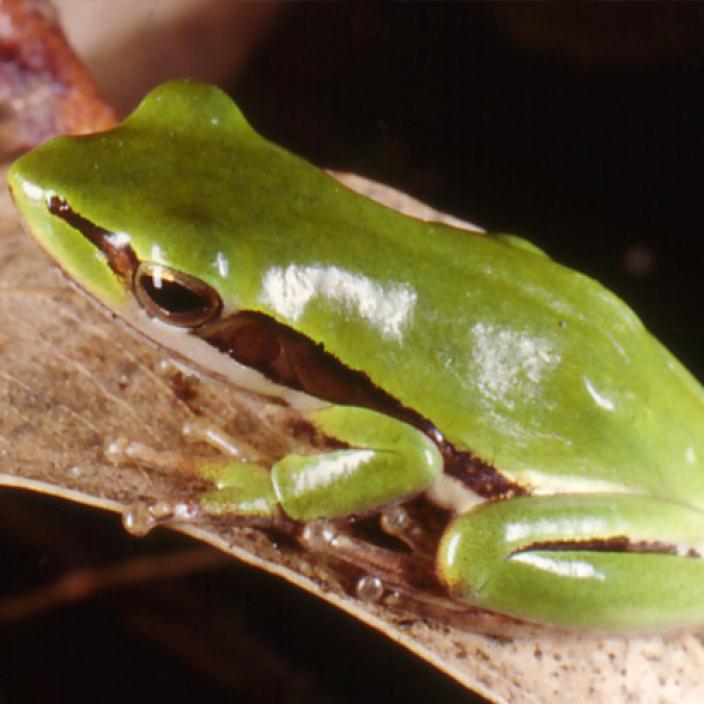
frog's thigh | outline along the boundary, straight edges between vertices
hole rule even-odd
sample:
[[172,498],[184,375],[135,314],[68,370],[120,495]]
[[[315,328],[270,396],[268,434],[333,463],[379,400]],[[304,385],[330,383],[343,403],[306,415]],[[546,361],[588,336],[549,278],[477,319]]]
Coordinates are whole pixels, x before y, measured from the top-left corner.
[[699,556],[704,540],[704,513],[688,506],[655,498],[623,495],[564,495],[547,497],[525,497],[487,503],[455,519],[445,531],[438,553],[438,574],[452,592],[469,603],[518,618],[569,627],[620,630],[654,630],[704,622],[704,561]]
[[296,520],[342,517],[376,510],[392,502],[403,500],[423,491],[442,470],[442,458],[436,446],[421,432],[405,423],[376,412],[361,408],[334,406],[307,414],[306,418],[327,436],[338,440],[351,447],[312,455],[288,455],[272,467],[272,481],[276,495],[285,513]]

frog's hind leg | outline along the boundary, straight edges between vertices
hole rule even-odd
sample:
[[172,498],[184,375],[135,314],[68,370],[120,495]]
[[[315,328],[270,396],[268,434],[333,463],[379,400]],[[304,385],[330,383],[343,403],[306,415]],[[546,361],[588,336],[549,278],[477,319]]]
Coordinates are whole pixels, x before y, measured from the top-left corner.
[[521,619],[572,628],[631,631],[660,630],[704,621],[704,512],[680,503],[646,496],[604,494],[525,497],[486,503],[455,519],[445,530],[436,560],[439,577],[455,596],[467,603]]
[[[370,592],[377,594],[387,585],[402,586],[417,581],[419,571],[434,578],[432,558],[426,553],[418,554],[415,549],[416,541],[399,504],[423,492],[442,471],[443,460],[435,444],[419,430],[403,422],[371,410],[355,407],[333,406],[303,415],[321,436],[329,438],[331,449],[305,454],[288,454],[269,468],[257,462],[243,460],[224,446],[227,455],[206,458],[180,457],[131,443],[121,456],[156,467],[169,468],[176,460],[181,464],[180,473],[201,478],[212,487],[199,495],[195,505],[189,505],[189,515],[227,517],[258,525],[275,525],[286,530],[293,529],[307,549],[353,566],[365,576],[360,577],[360,593],[369,598],[369,584],[376,585]],[[406,550],[393,550],[371,543],[349,531],[345,519],[380,514],[381,529],[408,545]],[[197,436],[213,445],[209,432]]]
[[268,483],[268,471],[250,463],[233,462],[211,463],[203,467],[202,474],[216,484],[217,489],[204,497],[204,506],[213,512],[238,514],[240,510],[238,495],[245,491],[249,503],[253,500],[255,486],[261,490],[262,506],[278,505],[286,516],[296,521],[306,522],[315,519],[335,519],[373,513],[390,504],[403,501],[422,492],[442,470],[442,459],[435,445],[421,432],[405,423],[370,410],[354,407],[333,406],[306,414],[306,419],[325,435],[342,447],[312,454],[288,454],[272,466]]
[[318,432],[332,440],[333,449],[307,454],[288,454],[269,468],[257,461],[250,461],[239,452],[232,452],[218,435],[217,443],[201,428],[192,439],[204,439],[227,453],[217,457],[196,457],[150,448],[137,443],[120,440],[111,444],[107,453],[113,463],[133,462],[188,477],[199,477],[214,487],[201,494],[190,515],[204,514],[267,521],[283,520],[306,522],[316,519],[337,519],[370,514],[421,493],[442,470],[442,457],[433,442],[417,429],[403,422],[364,408],[333,406],[303,415]]

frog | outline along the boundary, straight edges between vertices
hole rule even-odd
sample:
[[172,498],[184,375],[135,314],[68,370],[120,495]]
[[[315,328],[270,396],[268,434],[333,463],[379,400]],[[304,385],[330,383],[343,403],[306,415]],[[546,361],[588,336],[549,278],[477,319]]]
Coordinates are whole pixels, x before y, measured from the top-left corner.
[[19,158],[9,170],[9,188],[29,233],[81,290],[146,338],[222,381],[284,404],[330,443],[316,452],[287,454],[270,464],[227,457],[219,461],[203,460],[196,472],[213,486],[200,500],[210,516],[271,520],[283,516],[299,525],[368,517],[423,496],[450,513],[433,553],[432,568],[446,595],[458,603],[527,622],[585,631],[646,632],[701,625],[704,618],[704,392],[695,378],[649,332],[627,304],[595,280],[553,260],[537,246],[515,235],[479,234],[402,214],[346,188],[324,171],[259,135],[229,96],[212,85],[178,79],[155,88],[123,122],[111,130],[90,135],[58,137]]

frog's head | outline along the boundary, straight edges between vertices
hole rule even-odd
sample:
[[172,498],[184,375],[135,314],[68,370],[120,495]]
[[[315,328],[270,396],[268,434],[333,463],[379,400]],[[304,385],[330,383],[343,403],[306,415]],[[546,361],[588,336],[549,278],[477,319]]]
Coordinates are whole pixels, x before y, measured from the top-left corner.
[[[60,137],[26,155],[12,166],[8,178],[11,192],[30,233],[58,264],[70,280],[118,315],[135,324],[142,308],[151,317],[174,326],[189,328],[197,326],[218,315],[222,308],[222,302],[216,290],[197,277],[180,271],[169,265],[168,256],[146,222],[143,228],[120,229],[112,227],[106,229],[99,217],[101,208],[87,201],[86,193],[75,187],[77,179],[63,167],[58,180],[50,174],[51,166],[60,160],[70,159],[72,163],[92,161],[97,170],[104,164],[94,158],[90,143],[95,137]],[[119,192],[115,188],[113,193],[105,191],[104,196],[114,201],[119,201]],[[176,238],[170,238],[172,250]],[[193,269],[197,269],[198,263],[192,262]],[[110,139],[108,134],[98,139]]]
[[58,137],[25,155],[12,164],[8,177],[11,192],[29,232],[77,285],[117,315],[140,328],[144,315],[173,327],[192,328],[238,309],[253,266],[246,238],[272,220],[270,174],[286,172],[271,161],[281,157],[282,151],[265,141],[251,128],[232,99],[216,87],[191,81],[172,81],[155,88],[125,121],[112,130],[91,135]]
[[[248,125],[231,99],[215,87],[183,81],[164,84],[148,95],[134,113],[115,129],[93,135],[56,138],[18,159],[9,170],[9,186],[29,232],[71,280],[109,310],[158,343],[249,388],[263,392],[261,379],[245,380],[236,364],[208,343],[202,331],[205,325],[217,325],[241,308],[247,282],[256,278],[243,233],[251,232],[267,206],[265,198],[256,199],[261,188],[252,186],[252,172],[271,173],[266,157],[271,149]],[[231,194],[241,195],[235,210]],[[233,170],[232,163],[243,165]]]
[[[70,279],[121,317],[134,318],[133,308],[140,305],[150,313],[173,325],[194,326],[217,314],[222,306],[218,293],[227,264],[222,258],[233,251],[231,230],[223,233],[223,190],[213,185],[223,150],[240,153],[258,138],[229,97],[214,87],[187,81],[176,81],[162,85],[147,96],[131,116],[113,130],[88,136],[58,137],[15,161],[8,174],[11,192],[30,233],[63,269]],[[228,299],[236,298],[236,292],[227,291]]]

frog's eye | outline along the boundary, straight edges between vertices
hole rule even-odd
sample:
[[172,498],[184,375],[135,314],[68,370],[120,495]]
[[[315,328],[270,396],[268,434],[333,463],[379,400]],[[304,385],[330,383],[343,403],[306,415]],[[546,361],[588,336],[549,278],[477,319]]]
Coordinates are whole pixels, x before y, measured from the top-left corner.
[[137,300],[149,315],[169,324],[181,327],[196,327],[212,319],[219,314],[222,308],[221,299],[214,289],[199,279],[159,264],[143,262],[138,266],[134,279],[134,289]]

